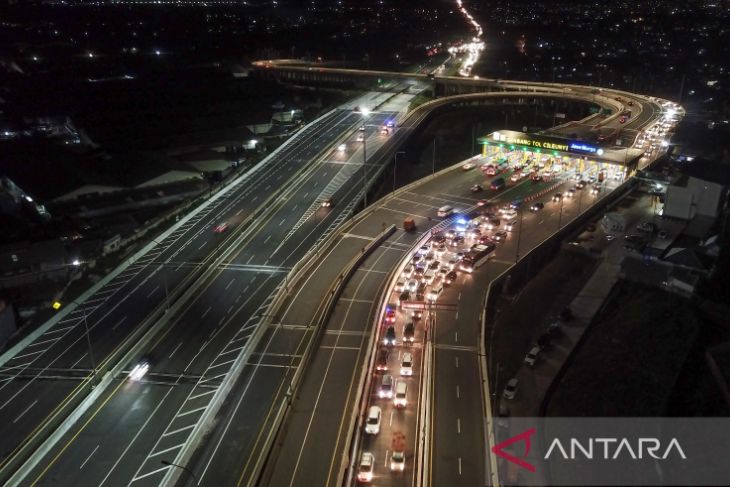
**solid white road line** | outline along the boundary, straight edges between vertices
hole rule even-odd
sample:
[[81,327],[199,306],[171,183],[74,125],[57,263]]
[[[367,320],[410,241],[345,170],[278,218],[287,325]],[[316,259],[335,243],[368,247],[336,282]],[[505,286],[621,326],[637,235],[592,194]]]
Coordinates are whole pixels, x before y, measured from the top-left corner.
[[159,289],[159,285],[155,287],[146,297],[149,298]]
[[111,329],[114,330],[120,325],[127,319],[127,317],[126,315],[120,319]]
[[87,354],[85,352],[71,367],[71,369],[73,369],[85,358]]
[[21,414],[16,417],[13,421],[14,424],[32,408],[38,401],[39,400],[36,400],[28,406]]
[[172,358],[172,357],[175,353],[180,347],[182,344],[182,342],[180,342],[171,353],[168,358]]
[[86,459],[80,466],[79,469],[83,469],[83,468],[85,465],[98,449],[99,447],[99,445],[98,444]]

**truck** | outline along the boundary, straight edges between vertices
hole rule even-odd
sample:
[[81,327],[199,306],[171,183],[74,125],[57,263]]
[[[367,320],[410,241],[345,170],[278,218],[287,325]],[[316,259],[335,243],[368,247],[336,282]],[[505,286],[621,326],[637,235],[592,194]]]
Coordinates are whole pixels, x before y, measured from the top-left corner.
[[416,227],[414,219],[412,217],[408,217],[404,219],[403,224],[403,229],[408,232],[413,231],[415,231]]

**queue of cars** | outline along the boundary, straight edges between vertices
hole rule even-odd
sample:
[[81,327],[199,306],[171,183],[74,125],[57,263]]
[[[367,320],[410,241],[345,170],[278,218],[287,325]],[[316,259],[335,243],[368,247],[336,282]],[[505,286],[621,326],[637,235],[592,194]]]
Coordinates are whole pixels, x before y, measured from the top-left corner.
[[[364,424],[364,434],[369,437],[383,434],[384,408],[389,404],[398,411],[409,406],[408,397],[415,372],[414,368],[416,359],[416,331],[425,318],[424,314],[430,303],[437,303],[444,289],[457,281],[464,259],[471,255],[473,247],[483,247],[488,243],[493,251],[497,243],[508,238],[508,229],[514,228],[514,221],[507,219],[516,215],[515,209],[508,205],[497,212],[487,211],[471,219],[461,218],[450,228],[435,235],[413,253],[393,287],[393,298],[383,312],[378,348],[375,358],[373,389]],[[366,449],[360,455],[357,476],[358,482],[367,483],[373,480],[377,466],[373,452]],[[390,448],[386,463],[393,473],[405,470],[406,455],[404,449]]]

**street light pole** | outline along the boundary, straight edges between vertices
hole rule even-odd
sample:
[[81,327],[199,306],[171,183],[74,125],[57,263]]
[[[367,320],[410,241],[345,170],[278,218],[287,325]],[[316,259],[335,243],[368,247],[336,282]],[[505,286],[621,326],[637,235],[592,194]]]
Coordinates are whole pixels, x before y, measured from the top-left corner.
[[[366,140],[363,135],[363,181],[364,201],[364,205],[366,208],[368,204],[367,201],[367,174],[366,151]],[[363,127],[365,126],[364,119],[363,121]]]
[[395,192],[396,188],[396,173],[397,169],[398,155],[405,154],[405,151],[398,151],[395,153],[394,160],[393,181],[393,193]]
[[195,485],[198,486],[200,485],[199,481],[195,474],[188,468],[184,466],[176,464],[173,463],[162,459],[161,464],[168,466],[179,468],[183,470],[189,474],[193,479],[195,481]]
[[86,313],[85,309],[82,304],[83,320],[84,324],[89,356],[92,367],[93,383],[92,387],[95,386],[98,380],[97,373],[97,369],[95,361],[93,354],[92,346],[90,338],[90,331],[88,326]]
[[564,197],[561,196],[560,203],[560,210],[559,215],[558,230],[562,229],[561,228],[562,218],[563,205]]
[[517,236],[516,251],[516,255],[515,262],[516,264],[519,260],[519,248],[520,244],[522,227],[523,225],[524,207],[520,207],[520,220],[518,232]]
[[435,165],[436,145],[436,138],[434,138],[433,142],[432,161],[432,175],[435,174]]

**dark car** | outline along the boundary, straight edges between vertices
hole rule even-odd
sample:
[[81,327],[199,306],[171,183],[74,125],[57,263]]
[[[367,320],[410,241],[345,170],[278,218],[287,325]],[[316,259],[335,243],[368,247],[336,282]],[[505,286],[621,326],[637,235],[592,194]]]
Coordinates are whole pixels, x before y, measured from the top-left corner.
[[450,244],[452,245],[450,246],[458,246],[464,242],[464,238],[462,235],[458,235],[452,239]]
[[454,271],[450,271],[446,276],[444,282],[444,284],[449,285],[456,281],[458,274]]
[[551,343],[551,338],[550,333],[546,332],[542,334],[541,334],[537,341],[537,345],[543,350],[549,347]]
[[537,183],[543,181],[543,177],[542,176],[538,174],[535,174],[531,176],[531,179],[533,183]]
[[378,355],[376,361],[376,371],[383,371],[387,370],[387,363],[389,351],[383,348],[379,350]]
[[533,203],[530,208],[530,211],[535,212],[542,210],[544,208],[544,204],[540,202],[535,202],[537,203]]
[[474,193],[479,192],[483,190],[483,188],[480,184],[476,184],[472,186],[471,187],[471,192]]
[[407,302],[410,300],[410,292],[407,290],[405,290],[400,294],[399,299],[399,304],[402,305],[402,303]]
[[555,338],[559,338],[562,334],[563,333],[561,327],[560,329],[560,324],[557,320],[549,325],[547,329],[547,333],[550,337]]
[[441,244],[445,242],[447,238],[446,237],[445,235],[441,234],[437,234],[431,239],[437,244]]
[[596,229],[596,225],[593,223],[591,223],[586,226],[586,231],[590,232],[594,232]]
[[414,341],[414,333],[415,329],[414,324],[413,322],[410,322],[405,325],[403,334],[404,338],[404,343],[407,344],[412,344]]
[[514,200],[511,202],[510,203],[509,207],[512,209],[518,209],[522,206],[523,202],[523,200],[519,199],[518,200]]
[[386,332],[383,339],[383,343],[384,345],[393,346],[396,344],[396,335],[394,326],[390,325],[386,330]]
[[625,236],[625,240],[630,243],[635,244],[643,243],[643,239],[640,235],[631,234]]

